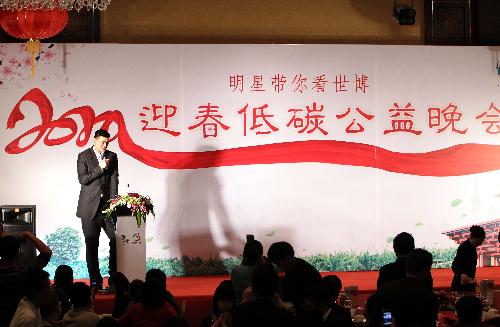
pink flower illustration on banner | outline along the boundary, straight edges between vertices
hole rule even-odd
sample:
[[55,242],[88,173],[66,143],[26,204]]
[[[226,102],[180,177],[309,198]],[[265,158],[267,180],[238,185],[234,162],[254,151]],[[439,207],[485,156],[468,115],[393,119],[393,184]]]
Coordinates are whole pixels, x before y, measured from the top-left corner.
[[56,55],[56,54],[52,49],[48,49],[43,52],[42,57],[43,60],[47,62],[44,63],[50,63],[54,62]]
[[[21,88],[20,81],[31,79],[31,56],[26,51],[26,44],[0,44],[0,78],[3,82],[0,86],[1,89],[6,89],[10,87],[14,87]],[[35,56],[35,65],[46,64],[51,64],[55,63],[58,56],[58,48],[53,44],[48,45],[43,45],[39,55]],[[56,72],[55,72],[41,76],[43,81],[44,81],[53,76],[58,79],[67,78],[65,74],[59,74]],[[64,94],[73,101],[77,101],[78,97],[67,92]]]
[[27,56],[22,59],[22,66],[26,67],[31,68],[31,57]]
[[20,65],[17,59],[13,57],[14,58],[10,58],[8,61],[10,65],[14,66],[18,66]]
[[9,66],[6,66],[2,68],[0,72],[3,80],[12,80],[16,75],[16,73],[13,68]]
[[79,98],[79,97],[69,92],[65,92],[67,91],[61,89],[60,91],[61,97],[61,98],[65,98],[67,95],[67,98],[71,99],[73,102],[78,100]]
[[7,45],[3,44],[1,45],[0,46],[0,56],[2,57],[6,55],[7,53]]

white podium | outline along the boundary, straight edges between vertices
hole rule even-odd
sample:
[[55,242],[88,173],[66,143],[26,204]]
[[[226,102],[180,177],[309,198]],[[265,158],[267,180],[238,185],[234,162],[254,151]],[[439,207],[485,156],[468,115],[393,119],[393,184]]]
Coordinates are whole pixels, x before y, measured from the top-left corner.
[[123,273],[129,281],[136,279],[144,280],[146,272],[146,242],[145,233],[146,225],[144,221],[138,229],[135,216],[117,216],[116,227],[116,237],[117,271]]

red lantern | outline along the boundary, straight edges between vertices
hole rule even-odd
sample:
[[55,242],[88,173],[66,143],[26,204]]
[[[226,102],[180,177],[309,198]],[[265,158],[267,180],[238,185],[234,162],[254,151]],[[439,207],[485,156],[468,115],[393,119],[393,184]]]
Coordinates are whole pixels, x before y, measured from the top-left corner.
[[14,37],[22,39],[28,39],[27,46],[27,50],[32,54],[32,74],[34,74],[34,63],[35,53],[40,54],[40,39],[48,38],[56,35],[62,31],[66,25],[68,20],[68,12],[65,10],[54,9],[50,10],[40,10],[24,9],[15,11],[3,10],[0,11],[0,25],[8,34]]

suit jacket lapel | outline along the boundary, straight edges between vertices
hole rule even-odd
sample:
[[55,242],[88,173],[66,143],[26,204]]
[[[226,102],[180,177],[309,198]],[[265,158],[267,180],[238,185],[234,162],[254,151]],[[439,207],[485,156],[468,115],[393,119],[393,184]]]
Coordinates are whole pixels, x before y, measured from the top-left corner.
[[99,165],[99,163],[96,156],[94,151],[92,147],[89,149],[88,150],[88,154],[91,163],[94,166],[89,168],[93,168]]

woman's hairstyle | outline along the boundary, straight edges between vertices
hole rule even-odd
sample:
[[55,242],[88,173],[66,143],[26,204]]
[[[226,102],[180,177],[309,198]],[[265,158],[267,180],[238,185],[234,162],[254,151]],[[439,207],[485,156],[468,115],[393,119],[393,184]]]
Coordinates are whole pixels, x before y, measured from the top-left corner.
[[232,282],[231,280],[224,280],[219,284],[214,293],[212,301],[212,311],[215,316],[217,316],[221,314],[217,304],[217,301],[222,300],[232,301],[233,303],[233,309],[236,304],[236,300]]

